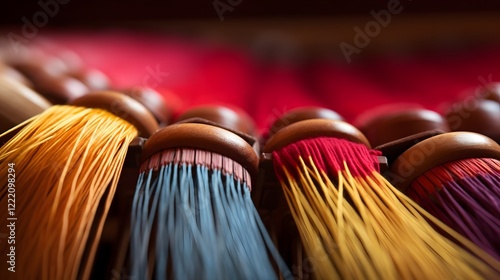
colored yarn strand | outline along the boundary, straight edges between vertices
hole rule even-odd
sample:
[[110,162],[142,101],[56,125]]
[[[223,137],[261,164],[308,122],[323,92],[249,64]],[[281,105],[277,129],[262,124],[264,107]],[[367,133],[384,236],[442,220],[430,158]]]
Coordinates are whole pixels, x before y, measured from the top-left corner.
[[466,237],[499,260],[500,260],[500,217],[500,204],[497,200],[500,196],[500,161],[492,159],[466,159],[452,162],[433,168],[415,180],[408,189],[407,195],[418,203],[423,208]]
[[[5,176],[7,163],[12,162],[16,164],[16,215],[18,219],[16,242],[21,245],[17,247],[17,266],[26,268],[18,270],[18,276],[23,279],[76,279],[82,263],[87,264],[92,262],[105,219],[114,194],[128,145],[137,134],[136,129],[130,124],[102,110],[67,106],[53,106],[41,114],[30,119],[19,126],[23,128],[9,141],[0,148],[0,157],[1,171]],[[6,201],[7,185],[1,185],[0,196],[2,202]],[[100,216],[96,216],[100,204],[104,205]],[[93,223],[97,223],[96,232],[90,233]],[[82,259],[83,253],[88,248],[88,259]],[[90,271],[83,271],[82,278],[87,278]],[[3,253],[7,248],[2,248]]]
[[[496,260],[432,216],[395,188],[376,171],[376,152],[370,151],[362,145],[334,138],[316,138],[297,142],[273,153],[274,164],[289,206],[300,233],[307,255],[315,261],[315,276],[320,279],[420,279],[424,278],[463,279],[490,278],[498,275],[499,264]],[[471,254],[437,232],[433,226],[446,233],[476,255]]]
[[[152,275],[157,279],[278,279],[270,258],[275,260],[281,272],[287,272],[286,266],[279,255],[265,229],[251,200],[249,188],[245,180],[237,180],[238,177],[249,178],[248,175],[235,175],[229,170],[241,170],[241,166],[233,161],[224,159],[219,155],[197,150],[177,149],[165,151],[153,156],[144,165],[137,184],[131,220],[132,233],[130,246],[132,256],[132,276],[144,279]],[[209,162],[201,163],[203,158],[223,162],[233,167],[211,168],[218,165]],[[148,256],[153,257],[149,261],[154,262],[154,274],[148,266]],[[160,161],[165,163],[155,168],[151,167]],[[153,206],[151,201],[157,201],[158,206]],[[150,254],[154,249],[154,255]]]

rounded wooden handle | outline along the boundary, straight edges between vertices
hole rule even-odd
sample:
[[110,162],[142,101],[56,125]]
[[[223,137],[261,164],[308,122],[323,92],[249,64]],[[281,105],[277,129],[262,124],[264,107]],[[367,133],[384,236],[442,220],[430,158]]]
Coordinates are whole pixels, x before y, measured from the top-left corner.
[[312,119],[319,119],[338,120],[342,121],[344,119],[339,114],[332,110],[320,107],[310,106],[292,109],[281,116],[274,122],[270,128],[267,136],[268,138],[275,134],[281,129],[289,125],[300,121]]
[[256,132],[255,125],[252,120],[244,111],[240,110],[234,110],[230,108],[224,106],[214,105],[206,105],[202,106],[194,107],[186,111],[177,117],[177,121],[181,121],[193,118],[202,118],[211,121],[231,130],[241,132],[254,137],[256,136]]
[[140,136],[147,137],[151,136],[156,131],[159,129],[158,123],[150,111],[140,103],[132,98],[121,93],[112,91],[98,91],[89,93],[74,100],[69,105],[88,107],[89,108],[98,108],[103,109],[129,122],[139,130]]
[[393,184],[404,192],[409,185],[417,178],[429,170],[435,167],[452,161],[470,158],[489,158],[500,159],[500,146],[493,140],[483,135],[470,132],[451,132],[431,137],[416,144],[399,156],[390,167],[391,176],[395,175]]
[[162,128],[152,135],[145,143],[143,148],[142,159],[144,161],[154,154],[167,149],[176,148],[191,148],[204,150],[216,153],[232,159],[240,164],[252,175],[256,175],[258,168],[258,157],[251,146],[243,139],[237,135],[225,129],[215,126],[197,123],[178,123]]
[[355,127],[343,121],[323,119],[311,119],[297,122],[289,125],[281,129],[268,140],[263,149],[263,152],[268,153],[282,148],[292,143],[306,139],[320,137],[332,137],[344,139],[357,143],[363,144],[370,148],[371,148],[370,144],[364,135]]

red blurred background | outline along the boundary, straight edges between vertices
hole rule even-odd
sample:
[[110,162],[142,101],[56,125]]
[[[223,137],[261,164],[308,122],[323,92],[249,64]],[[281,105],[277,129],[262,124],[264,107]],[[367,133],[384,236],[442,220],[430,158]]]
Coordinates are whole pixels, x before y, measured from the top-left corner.
[[[441,112],[450,103],[488,82],[500,80],[500,1],[446,1],[432,4],[415,1],[362,1],[335,3],[331,1],[277,1],[273,2],[241,0],[182,2],[176,3],[156,0],[138,1],[70,1],[42,0],[38,2],[8,1],[0,13],[0,38],[11,44],[13,34],[20,36],[23,45],[36,44],[56,56],[67,50],[75,51],[85,66],[99,69],[109,76],[114,87],[149,86],[159,91],[180,111],[191,106],[208,103],[230,104],[244,108],[263,129],[285,111],[299,106],[314,105],[332,108],[351,121],[371,108],[392,103],[412,103]],[[390,14],[384,25],[373,16],[397,4],[400,12]],[[344,43],[358,49],[347,58],[340,47]],[[368,39],[362,46],[357,43],[358,30],[363,30]],[[370,30],[366,29],[369,24],[380,27]]]

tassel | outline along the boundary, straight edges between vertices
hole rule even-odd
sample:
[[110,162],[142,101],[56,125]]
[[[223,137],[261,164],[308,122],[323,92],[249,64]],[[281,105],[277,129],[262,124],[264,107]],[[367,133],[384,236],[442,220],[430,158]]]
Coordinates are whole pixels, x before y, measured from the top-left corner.
[[[141,279],[153,278],[158,279],[279,279],[272,258],[284,276],[287,270],[272,242],[251,200],[251,177],[247,164],[239,164],[228,155],[258,164],[257,156],[250,145],[234,134],[224,129],[204,124],[185,123],[169,126],[159,131],[146,141],[144,151],[148,155],[142,165],[134,197],[131,224],[131,259],[132,275]],[[152,153],[147,151],[153,146],[165,146],[164,141],[171,143],[168,148],[163,149],[156,147]],[[241,144],[231,149],[232,140]],[[187,148],[174,148],[181,145]]]
[[[273,152],[274,167],[290,209],[298,228],[307,254],[315,266],[314,275],[320,279],[418,279],[426,278],[441,279],[459,278],[468,279],[498,276],[498,263],[486,253],[433,217],[390,184],[378,171],[378,160],[379,152],[369,150],[365,145],[333,137],[336,132],[329,132],[330,137],[319,137],[316,127],[326,131],[330,127],[336,129],[342,126],[334,121],[318,120],[309,120],[290,125],[274,134],[275,139],[271,138],[264,148],[265,153],[269,151],[267,147],[276,147],[277,138],[281,142]],[[433,227],[435,226],[463,244],[477,256],[471,254],[437,232]],[[350,128],[336,135],[344,135],[344,138],[352,139],[354,128]],[[283,135],[293,135],[294,139],[289,144]],[[314,136],[310,139],[299,139],[309,133]]]

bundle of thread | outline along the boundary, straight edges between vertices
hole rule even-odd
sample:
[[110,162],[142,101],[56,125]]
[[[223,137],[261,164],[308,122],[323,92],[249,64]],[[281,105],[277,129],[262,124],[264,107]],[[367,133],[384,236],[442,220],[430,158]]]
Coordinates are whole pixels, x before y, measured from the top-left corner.
[[249,125],[242,116],[228,120],[228,116],[235,117],[235,112],[224,108],[204,108],[195,109],[182,115],[179,123],[165,127],[154,134],[144,143],[141,166],[132,208],[130,245],[131,263],[131,275],[143,279],[277,279],[281,276],[288,277],[289,272],[274,246],[251,200],[252,179],[256,177],[258,160],[255,147],[256,141],[251,139],[253,125]]
[[[59,105],[53,106],[6,132],[2,136],[13,136],[0,149],[1,174],[6,177],[9,172],[8,163],[16,171],[15,194],[19,199],[12,215],[18,219],[16,241],[24,246],[17,247],[17,266],[31,268],[18,271],[18,275],[24,279],[63,279],[88,278],[105,218],[112,200],[129,143],[139,134],[147,136],[157,130],[158,126],[156,121],[149,111],[137,101],[117,92],[99,92],[85,95],[73,101],[71,105]],[[1,203],[6,205],[13,186],[6,183],[1,185]],[[2,246],[3,256],[7,254],[8,246]],[[6,219],[7,212],[1,215]],[[13,135],[12,131],[19,131]]]
[[391,173],[396,175],[393,180],[395,185],[421,206],[433,215],[464,236],[468,238],[498,260],[500,259],[500,244],[498,238],[500,231],[500,209],[498,203],[500,196],[500,146],[490,139],[482,135],[468,132],[453,132],[435,136],[419,142],[403,153],[395,160],[391,167]]
[[[266,159],[272,158],[276,175],[280,183],[292,216],[297,226],[307,256],[314,265],[313,276],[320,279],[335,278],[404,279],[416,279],[424,277],[462,278],[493,277],[498,274],[498,265],[494,258],[429,214],[390,184],[379,172],[380,152],[372,150],[366,138],[354,127],[341,121],[318,119],[310,119],[291,124],[279,130],[268,140],[263,149]],[[440,233],[444,232],[467,249],[465,250]]]
[[[442,133],[448,130],[448,121],[436,112],[423,109],[413,109],[409,110],[386,112],[362,123],[361,128],[369,132],[370,138],[380,144],[376,149],[381,150],[388,158],[390,170],[384,174],[392,183],[427,211],[498,259],[498,251],[499,247],[497,239],[500,223],[497,217],[500,213],[496,202],[499,198],[498,181],[498,164],[495,158],[497,145],[486,137],[470,133]],[[481,158],[482,154],[491,158]],[[478,115],[479,108],[474,114]]]

